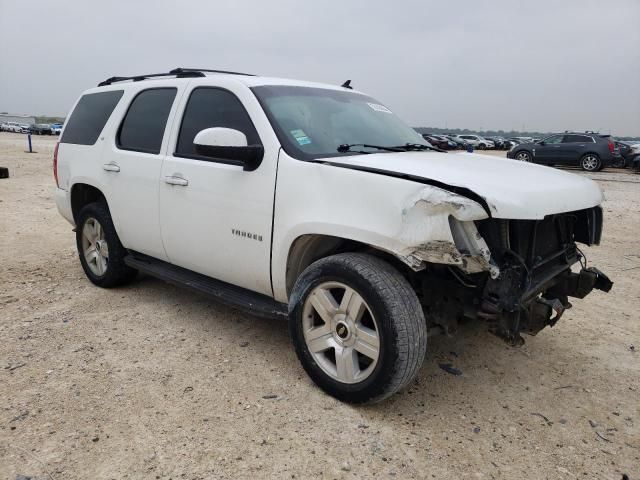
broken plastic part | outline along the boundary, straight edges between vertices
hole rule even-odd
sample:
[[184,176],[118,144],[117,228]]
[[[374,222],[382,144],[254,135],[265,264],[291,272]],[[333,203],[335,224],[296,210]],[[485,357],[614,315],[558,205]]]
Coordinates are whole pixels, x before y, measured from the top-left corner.
[[489,271],[493,279],[499,275],[499,268],[491,262],[491,253],[486,243],[478,231],[474,222],[489,217],[482,206],[472,200],[433,186],[426,186],[410,199],[402,212],[402,228],[397,237],[405,247],[395,254],[415,271],[425,268],[426,263],[455,265],[467,273]]

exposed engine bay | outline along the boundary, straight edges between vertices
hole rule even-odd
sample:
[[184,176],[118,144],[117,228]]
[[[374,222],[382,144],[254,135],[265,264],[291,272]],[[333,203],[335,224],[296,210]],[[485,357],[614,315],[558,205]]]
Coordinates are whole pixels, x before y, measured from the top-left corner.
[[[493,270],[473,273],[469,269],[453,265],[430,265],[424,270],[415,273],[412,280],[422,303],[429,326],[443,329],[449,335],[456,330],[459,321],[465,318],[476,318],[485,321],[490,332],[504,339],[508,344],[516,346],[524,343],[521,333],[534,335],[547,326],[552,327],[571,306],[568,297],[583,298],[594,289],[608,292],[613,284],[606,275],[596,268],[587,266],[585,257],[576,244],[599,245],[602,229],[602,208],[598,207],[547,216],[541,220],[507,220],[491,218],[474,222],[478,232],[489,248]],[[463,243],[456,239],[459,251],[465,256]],[[452,223],[452,231],[456,237],[456,229]]]

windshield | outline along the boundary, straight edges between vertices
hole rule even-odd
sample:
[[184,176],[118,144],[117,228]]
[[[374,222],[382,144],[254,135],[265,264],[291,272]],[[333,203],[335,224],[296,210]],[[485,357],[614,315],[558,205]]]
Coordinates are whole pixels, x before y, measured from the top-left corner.
[[[429,145],[417,132],[405,124],[387,108],[371,97],[352,92],[317,88],[290,86],[261,86],[252,88],[266,113],[284,149],[290,156],[303,160],[358,154],[358,151],[337,152],[340,145],[365,144],[389,147],[411,144]],[[357,150],[376,152],[381,151],[368,147],[358,147]]]

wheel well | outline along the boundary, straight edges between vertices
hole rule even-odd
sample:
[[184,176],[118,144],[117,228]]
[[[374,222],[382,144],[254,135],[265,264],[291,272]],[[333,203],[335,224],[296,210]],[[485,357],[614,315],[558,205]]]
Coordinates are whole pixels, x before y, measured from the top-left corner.
[[290,249],[287,261],[286,276],[286,284],[287,296],[291,292],[297,279],[308,266],[319,259],[340,253],[351,252],[365,252],[384,259],[396,267],[401,273],[405,273],[409,268],[397,258],[395,256],[364,243],[356,241],[333,236],[316,234],[307,234],[299,237],[294,241]]
[[101,191],[92,185],[84,184],[76,184],[72,186],[71,195],[71,204],[74,221],[77,223],[77,217],[81,209],[87,204],[99,201],[105,201],[105,198]]

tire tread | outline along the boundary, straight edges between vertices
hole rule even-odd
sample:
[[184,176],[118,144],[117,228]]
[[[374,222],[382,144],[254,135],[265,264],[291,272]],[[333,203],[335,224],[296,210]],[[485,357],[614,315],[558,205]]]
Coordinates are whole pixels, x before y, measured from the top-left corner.
[[[378,390],[368,398],[359,399],[357,403],[375,403],[385,399],[407,386],[418,372],[423,362],[427,345],[427,329],[422,307],[412,287],[399,271],[383,259],[365,253],[342,253],[318,260],[305,270],[296,284],[292,298],[301,298],[300,292],[295,290],[305,287],[315,271],[322,270],[327,264],[340,265],[356,273],[368,282],[385,305],[391,316],[397,336],[396,342],[398,353],[390,380],[384,385],[378,385]],[[290,312],[295,306],[290,305]]]

